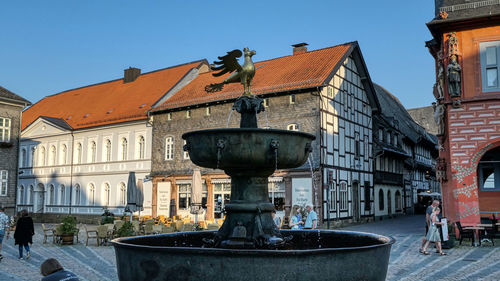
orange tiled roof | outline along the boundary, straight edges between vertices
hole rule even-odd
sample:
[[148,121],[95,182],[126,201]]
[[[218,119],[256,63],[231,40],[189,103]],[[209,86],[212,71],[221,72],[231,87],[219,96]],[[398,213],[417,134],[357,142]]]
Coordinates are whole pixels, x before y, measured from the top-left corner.
[[[335,67],[356,43],[347,43],[344,44],[322,49],[307,52],[300,54],[287,56],[259,62],[255,63],[257,70],[254,78],[252,82],[252,93],[257,94],[261,94],[279,92],[316,87],[322,85],[335,68]],[[229,74],[219,77],[213,77],[211,71],[200,75],[161,105],[151,110],[152,112],[175,108],[196,105],[221,100],[236,98],[242,95],[243,91],[242,85],[238,83],[226,84],[221,92],[209,93],[205,92],[205,86],[214,83],[221,83]]]
[[120,79],[88,86],[66,91],[44,98],[22,113],[22,131],[38,118],[44,116],[62,119],[75,129],[143,119],[147,119],[147,112],[151,106],[167,93],[172,87],[192,69],[201,65],[204,61],[194,62],[142,74],[133,82],[125,83]]

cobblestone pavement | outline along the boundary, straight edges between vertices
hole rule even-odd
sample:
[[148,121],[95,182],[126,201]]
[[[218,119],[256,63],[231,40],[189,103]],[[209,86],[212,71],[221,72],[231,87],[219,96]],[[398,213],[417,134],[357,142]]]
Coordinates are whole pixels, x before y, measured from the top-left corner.
[[439,256],[434,249],[428,248],[432,255],[427,256],[423,255],[418,252],[423,236],[425,229],[424,223],[425,219],[423,215],[421,216],[407,216],[360,225],[347,227],[344,229],[357,231],[370,232],[395,237],[396,242],[392,247],[389,267],[388,269],[387,280],[472,280],[500,280],[500,240],[496,240],[496,246],[492,246],[490,242],[486,242],[480,247],[470,247],[470,240],[464,240],[461,246],[456,246],[450,250],[444,249],[448,256]]
[[[372,223],[348,227],[344,229],[358,231],[371,232],[394,237],[396,241],[392,248],[387,280],[500,280],[500,246],[493,247],[490,243],[485,243],[480,247],[470,247],[470,241],[466,242],[462,245],[446,251],[449,256],[440,256],[433,251],[429,257],[418,253],[422,237],[424,216],[407,216],[394,219],[379,221]],[[85,246],[85,234],[80,233],[79,244],[71,246],[60,246],[50,243],[42,244],[43,234],[40,224],[35,224],[36,233],[32,250],[32,257],[28,260],[17,260],[18,248],[14,244],[13,239],[4,240],[2,252],[5,258],[0,263],[0,280],[41,280],[40,265],[46,258],[52,257],[58,259],[65,268],[75,273],[83,280],[117,280],[116,266],[113,246],[105,246],[97,247],[94,239],[89,242],[89,247]],[[500,240],[496,239],[497,245],[500,244]]]

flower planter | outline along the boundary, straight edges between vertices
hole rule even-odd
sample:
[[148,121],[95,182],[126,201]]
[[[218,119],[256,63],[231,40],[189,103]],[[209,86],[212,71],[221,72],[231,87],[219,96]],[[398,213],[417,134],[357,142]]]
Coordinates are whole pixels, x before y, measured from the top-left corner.
[[61,235],[62,243],[62,245],[73,245],[74,241],[74,235],[72,234],[63,234],[65,235]]

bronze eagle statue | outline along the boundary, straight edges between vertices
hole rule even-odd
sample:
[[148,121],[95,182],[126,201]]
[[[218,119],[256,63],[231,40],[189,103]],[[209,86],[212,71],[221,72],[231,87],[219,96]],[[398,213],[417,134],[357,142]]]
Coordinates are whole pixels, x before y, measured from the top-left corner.
[[[251,57],[257,53],[244,47],[243,53],[240,50],[236,49],[227,53],[227,55],[217,58],[221,61],[214,61],[214,65],[211,65],[211,69],[218,72],[213,74],[214,77],[218,77],[230,72],[232,74],[220,83],[214,83],[206,86],[204,91],[211,93],[221,91],[225,84],[240,82],[244,87],[244,95],[251,95],[251,81],[255,74],[255,67]],[[244,64],[240,65],[237,59],[243,55],[244,52]]]

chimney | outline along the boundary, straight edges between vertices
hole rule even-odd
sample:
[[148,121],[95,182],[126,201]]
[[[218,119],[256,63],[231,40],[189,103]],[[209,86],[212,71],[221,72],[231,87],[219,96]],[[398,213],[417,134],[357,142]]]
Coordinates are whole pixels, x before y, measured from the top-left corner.
[[306,53],[307,51],[307,47],[305,47],[309,44],[305,43],[299,43],[297,44],[291,45],[293,48],[293,55],[297,55],[299,54]]
[[124,77],[123,79],[124,83],[127,83],[135,81],[140,75],[141,73],[141,69],[133,67],[129,67],[129,68],[124,70]]

